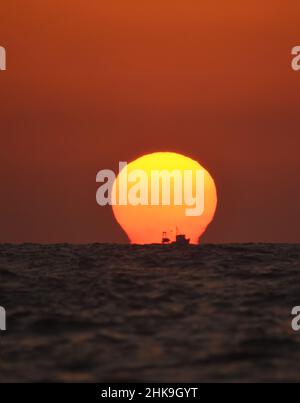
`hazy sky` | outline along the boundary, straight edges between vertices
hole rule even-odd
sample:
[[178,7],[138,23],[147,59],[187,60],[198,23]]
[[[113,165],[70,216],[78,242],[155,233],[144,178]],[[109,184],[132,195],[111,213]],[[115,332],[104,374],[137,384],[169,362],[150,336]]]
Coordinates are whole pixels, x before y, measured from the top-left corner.
[[219,202],[217,213],[203,240],[207,242],[279,241],[286,242],[300,242],[299,148],[300,144],[300,73],[291,70],[291,47],[300,44],[300,1],[217,1],[201,2],[197,0],[126,1],[76,0],[62,1],[46,0],[10,0],[1,4],[0,45],[7,48],[7,72],[0,71],[0,125],[1,137],[0,160],[1,199],[0,222],[0,242],[126,242],[126,237],[114,220],[109,207],[98,207],[95,198],[97,186],[95,179],[98,170],[106,168],[116,169],[119,161],[129,161],[145,153],[164,150],[180,152],[197,160],[209,170],[214,177],[218,188]]

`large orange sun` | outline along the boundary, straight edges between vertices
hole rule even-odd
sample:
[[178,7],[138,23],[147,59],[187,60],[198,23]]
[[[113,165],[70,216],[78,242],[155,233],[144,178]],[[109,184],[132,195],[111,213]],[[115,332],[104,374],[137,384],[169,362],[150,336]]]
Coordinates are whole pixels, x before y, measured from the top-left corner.
[[[163,231],[171,241],[175,240],[176,231],[185,234],[191,243],[198,243],[200,237],[214,217],[217,203],[217,196],[215,183],[209,172],[196,161],[181,154],[170,152],[157,152],[145,155],[129,163],[119,174],[114,183],[112,193],[116,195],[116,200],[119,200],[120,193],[123,192],[121,203],[113,204],[113,212],[117,221],[126,233],[132,243],[142,244],[157,243],[161,242]],[[154,194],[154,187],[153,171],[159,185],[158,194]],[[170,174],[169,181],[165,181],[158,175],[163,172]],[[201,194],[197,194],[197,172],[202,174],[198,177],[203,181],[199,181]],[[189,206],[185,202],[186,195],[195,197],[189,200]],[[175,200],[175,195],[179,196],[179,202]],[[197,201],[199,211],[195,208]],[[190,204],[194,199],[194,207]],[[170,190],[169,196],[167,190],[167,186]],[[127,184],[124,188],[124,180]]]

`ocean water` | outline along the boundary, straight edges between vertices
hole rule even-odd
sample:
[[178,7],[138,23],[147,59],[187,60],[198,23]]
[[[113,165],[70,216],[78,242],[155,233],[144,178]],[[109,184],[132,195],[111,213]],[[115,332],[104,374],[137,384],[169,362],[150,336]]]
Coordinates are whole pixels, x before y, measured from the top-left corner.
[[300,381],[300,334],[291,329],[291,309],[300,303],[300,245],[276,244],[251,244],[203,245],[178,248],[172,246],[150,245],[145,246],[108,244],[75,245],[65,244],[47,245],[27,244],[17,245],[1,244],[0,249],[0,303],[7,311],[7,331],[0,333],[0,381],[40,382],[45,381],[75,382],[96,381],[186,382],[239,381]]

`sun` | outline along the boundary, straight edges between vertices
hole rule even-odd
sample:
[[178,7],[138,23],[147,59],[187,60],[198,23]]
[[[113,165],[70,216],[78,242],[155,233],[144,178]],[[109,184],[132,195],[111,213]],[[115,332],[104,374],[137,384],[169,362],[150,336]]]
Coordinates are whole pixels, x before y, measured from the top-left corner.
[[163,235],[171,240],[175,240],[175,235],[179,232],[189,238],[191,243],[198,243],[200,238],[213,218],[216,210],[217,202],[216,186],[212,177],[198,162],[186,156],[172,152],[157,152],[144,155],[131,162],[124,167],[114,181],[112,194],[122,203],[115,202],[112,206],[114,215],[117,221],[126,233],[131,243],[141,244],[160,243]]

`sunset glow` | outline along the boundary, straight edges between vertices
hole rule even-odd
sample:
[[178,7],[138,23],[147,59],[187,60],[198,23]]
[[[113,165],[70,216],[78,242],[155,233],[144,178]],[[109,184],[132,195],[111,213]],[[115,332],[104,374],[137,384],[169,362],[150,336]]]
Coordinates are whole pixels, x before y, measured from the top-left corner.
[[[210,174],[197,162],[185,156],[176,153],[166,152],[158,152],[151,154],[145,155],[128,164],[127,171],[128,178],[133,171],[142,171],[146,173],[148,180],[148,188],[149,200],[151,197],[151,176],[154,170],[172,172],[177,171],[181,172],[184,178],[184,172],[189,171],[193,173],[200,170],[204,173],[204,209],[199,216],[189,216],[186,214],[187,206],[183,203],[180,205],[174,205],[174,195],[175,189],[173,180],[170,181],[170,205],[149,205],[129,205],[131,204],[124,205],[116,204],[112,206],[115,218],[127,234],[131,242],[140,244],[155,243],[161,242],[162,232],[166,232],[171,241],[175,239],[176,231],[186,235],[190,239],[191,243],[198,243],[198,239],[206,229],[208,224],[212,221],[216,209],[217,201],[217,195],[214,181]],[[115,182],[113,191],[118,195],[121,179],[120,181],[120,173]],[[196,175],[193,175],[192,189],[186,189],[195,195],[196,185],[195,181]],[[164,189],[162,184],[159,190],[159,199],[162,201]],[[137,183],[130,183],[127,190],[128,194]]]

